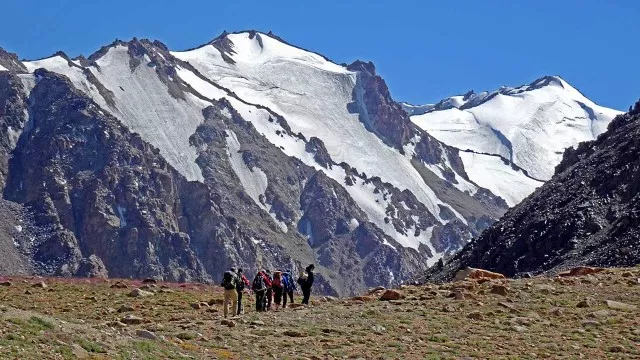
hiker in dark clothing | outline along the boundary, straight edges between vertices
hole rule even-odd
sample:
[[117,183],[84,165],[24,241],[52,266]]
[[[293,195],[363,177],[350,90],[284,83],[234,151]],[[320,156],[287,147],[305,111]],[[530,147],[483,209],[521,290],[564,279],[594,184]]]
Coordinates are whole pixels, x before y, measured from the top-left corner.
[[255,294],[256,298],[256,311],[259,312],[265,311],[265,297],[267,288],[267,284],[265,280],[266,276],[262,271],[259,271],[254,278],[252,285],[252,289]]
[[314,280],[314,275],[313,271],[315,267],[312,263],[305,269],[306,273],[306,279],[303,275],[298,281],[301,287],[303,293],[303,297],[302,304],[309,305],[309,301],[312,287]]
[[237,270],[238,280],[236,284],[236,289],[238,297],[237,315],[241,315],[243,313],[244,309],[243,310],[242,299],[244,288],[250,285],[249,281],[243,273],[242,267]]
[[283,272],[282,275],[283,291],[284,289],[283,298],[283,308],[286,308],[288,297],[292,305],[294,303],[293,294],[297,289],[294,281],[291,275],[291,272]]
[[237,307],[237,293],[236,288],[239,281],[236,270],[232,268],[223,274],[223,278],[221,284],[224,289],[224,300],[223,304],[224,314],[225,319],[229,313],[229,306],[231,306],[231,312],[232,316],[235,315]]
[[265,275],[268,277],[268,282],[265,278],[265,280],[268,284],[266,292],[266,306],[265,304],[266,311],[268,311],[272,310],[273,291],[272,284],[273,278],[271,275],[269,270],[264,270]]

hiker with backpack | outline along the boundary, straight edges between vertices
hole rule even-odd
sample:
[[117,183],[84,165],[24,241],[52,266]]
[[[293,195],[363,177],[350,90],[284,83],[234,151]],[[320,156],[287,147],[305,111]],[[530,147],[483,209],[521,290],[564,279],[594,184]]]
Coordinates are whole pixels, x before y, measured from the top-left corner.
[[272,310],[273,291],[272,284],[273,278],[271,275],[269,270],[263,270],[264,273],[267,278],[265,281],[267,284],[267,290],[265,296],[267,297],[265,298],[266,302],[265,307],[266,311],[268,311]]
[[234,268],[232,268],[223,274],[223,278],[221,284],[224,289],[224,298],[223,309],[225,319],[228,315],[229,311],[228,307],[232,304],[232,314],[236,313],[238,297],[237,291],[236,289],[238,281],[238,276]]
[[282,274],[280,271],[275,271],[273,275],[272,287],[273,293],[274,298],[275,310],[279,310],[279,308],[282,302],[283,291]]
[[241,315],[244,311],[243,305],[242,302],[243,292],[245,288],[246,287],[250,285],[249,281],[243,273],[243,269],[239,268],[237,272],[238,280],[236,285],[236,289],[238,298],[237,315]]
[[314,275],[313,271],[315,267],[312,263],[305,269],[305,273],[302,274],[298,280],[298,284],[299,284],[303,293],[303,297],[302,304],[309,305],[311,290],[314,280]]
[[269,279],[263,271],[259,271],[254,278],[252,285],[252,290],[255,294],[256,298],[256,311],[259,312],[266,311],[265,305],[266,301],[266,295],[267,287],[271,285],[269,281],[269,283],[264,279]]
[[291,275],[291,272],[283,272],[282,274],[283,294],[283,308],[286,308],[288,297],[292,305],[294,303],[293,296],[294,292],[297,290],[296,285]]

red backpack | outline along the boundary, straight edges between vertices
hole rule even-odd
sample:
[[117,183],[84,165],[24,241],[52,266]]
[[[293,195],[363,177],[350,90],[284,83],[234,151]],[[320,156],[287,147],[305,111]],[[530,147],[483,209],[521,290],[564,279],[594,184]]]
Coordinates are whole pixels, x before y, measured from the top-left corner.
[[280,288],[282,287],[281,276],[280,274],[274,274],[274,277],[272,285],[274,287]]

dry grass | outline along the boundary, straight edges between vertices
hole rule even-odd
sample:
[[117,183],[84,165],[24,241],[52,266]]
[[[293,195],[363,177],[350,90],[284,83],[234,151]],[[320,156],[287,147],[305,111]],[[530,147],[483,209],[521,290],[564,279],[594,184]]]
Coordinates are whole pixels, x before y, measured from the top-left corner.
[[[429,359],[498,358],[511,359],[564,358],[571,359],[640,358],[640,268],[609,270],[593,275],[563,279],[547,278],[495,281],[483,283],[469,282],[403,288],[404,299],[390,302],[341,299],[333,302],[316,301],[312,307],[257,314],[250,309],[253,298],[247,296],[245,301],[247,313],[235,320],[235,328],[221,325],[223,306],[216,304],[195,310],[190,305],[221,299],[221,289],[197,284],[159,284],[153,297],[131,298],[127,294],[140,283],[126,281],[128,289],[109,288],[115,281],[44,279],[48,288],[34,288],[30,285],[42,279],[14,278],[12,286],[0,287],[0,359],[73,359],[80,357],[99,359],[177,359],[190,358],[245,359],[275,358],[282,359]],[[608,309],[605,300],[614,300],[639,307],[630,312]],[[143,318],[143,324],[123,326],[114,322],[129,314]],[[157,335],[157,340],[144,339],[135,334],[138,329],[145,329]],[[509,289],[506,296],[491,293],[492,286],[503,284]],[[453,289],[464,287],[464,301],[448,297]],[[591,306],[577,307],[577,303],[588,298]],[[122,305],[132,306],[134,311],[118,312]]]

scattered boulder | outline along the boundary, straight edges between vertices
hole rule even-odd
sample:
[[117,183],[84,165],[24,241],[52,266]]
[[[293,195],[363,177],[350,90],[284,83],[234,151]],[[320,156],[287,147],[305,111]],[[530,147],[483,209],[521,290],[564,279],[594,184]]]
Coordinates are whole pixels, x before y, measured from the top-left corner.
[[128,325],[136,325],[141,324],[144,320],[143,318],[135,316],[136,315],[127,315],[119,320],[121,322]]
[[143,284],[157,284],[157,280],[152,278],[147,278],[142,281]]
[[375,301],[375,298],[371,296],[356,296],[351,299],[351,300],[356,301],[368,302]]
[[563,314],[563,313],[562,309],[558,308],[556,308],[551,311],[551,313],[552,315],[557,316],[562,316]]
[[592,320],[583,320],[581,323],[582,326],[585,327],[598,327],[601,325],[598,321]]
[[506,286],[502,285],[494,285],[491,290],[490,292],[493,294],[497,294],[503,296],[507,296],[509,292],[508,288]]
[[191,308],[195,310],[200,310],[202,307],[203,306],[199,303],[194,303],[190,304]]
[[264,322],[259,320],[255,320],[255,321],[250,322],[250,325],[263,326],[266,324]]
[[606,305],[611,309],[615,310],[631,312],[637,310],[637,306],[620,302],[616,301],[608,300],[606,300]]
[[454,278],[454,281],[459,281],[469,279],[479,280],[480,279],[505,279],[505,276],[502,274],[482,269],[468,267],[457,272]]
[[622,273],[621,276],[627,278],[632,277],[635,275],[630,271],[626,271]]
[[0,282],[0,286],[4,286],[9,287],[7,286],[12,286],[12,282],[10,281],[2,281],[4,282]]
[[385,301],[395,300],[399,300],[403,298],[403,294],[399,291],[397,290],[387,289],[389,290],[385,290],[383,294],[381,295],[380,300]]
[[339,300],[338,298],[331,296],[324,296],[323,299],[325,302],[335,302]]
[[138,329],[137,331],[136,329],[136,335],[139,337],[150,340],[157,340],[158,338],[154,333],[147,330],[142,329]]
[[499,302],[498,305],[507,309],[512,313],[521,313],[521,311],[515,308],[512,304],[505,302]]
[[129,294],[130,297],[146,297],[154,295],[154,293],[137,288],[135,289],[133,289]]
[[563,277],[583,276],[586,275],[598,273],[604,270],[603,268],[591,267],[581,266],[579,267],[573,268],[567,271],[562,272],[558,274],[558,276]]

